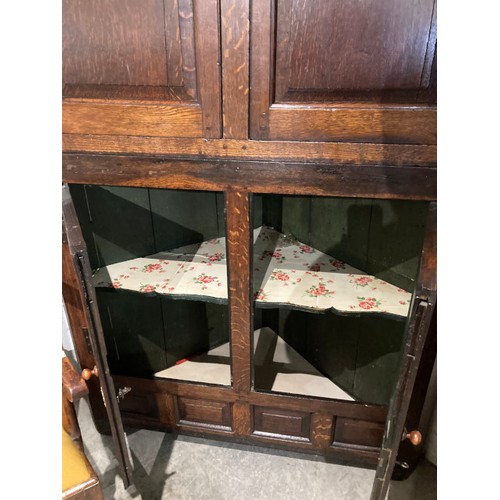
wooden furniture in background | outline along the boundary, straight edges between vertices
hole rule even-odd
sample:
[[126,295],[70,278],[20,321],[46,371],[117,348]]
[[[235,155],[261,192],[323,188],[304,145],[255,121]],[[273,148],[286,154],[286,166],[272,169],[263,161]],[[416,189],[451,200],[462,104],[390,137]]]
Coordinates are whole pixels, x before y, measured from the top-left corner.
[[62,498],[74,500],[99,500],[103,498],[99,480],[84,451],[80,430],[74,407],[74,403],[79,399],[88,394],[88,389],[84,381],[76,371],[67,357],[63,353],[62,364],[62,425],[63,429],[62,440]]

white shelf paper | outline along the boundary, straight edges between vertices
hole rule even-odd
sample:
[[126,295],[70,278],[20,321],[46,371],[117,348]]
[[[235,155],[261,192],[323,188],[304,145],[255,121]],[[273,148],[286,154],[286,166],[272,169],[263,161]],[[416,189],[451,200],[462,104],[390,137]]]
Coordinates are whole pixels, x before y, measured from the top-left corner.
[[[262,226],[254,231],[253,280],[256,304],[265,307],[281,306],[317,312],[332,309],[340,313],[365,313],[374,312],[406,317],[411,299],[411,294],[404,290],[355,268],[337,259],[266,226]],[[216,239],[114,264],[97,270],[94,276],[94,286],[99,287],[109,287],[145,293],[156,293],[181,298],[227,302],[227,274],[225,237]]]

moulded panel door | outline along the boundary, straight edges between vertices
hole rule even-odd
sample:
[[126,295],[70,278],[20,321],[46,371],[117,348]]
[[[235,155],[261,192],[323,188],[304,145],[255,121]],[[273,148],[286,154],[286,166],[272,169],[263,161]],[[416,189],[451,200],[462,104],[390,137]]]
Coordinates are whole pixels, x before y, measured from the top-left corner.
[[220,89],[218,0],[63,0],[62,48],[63,64],[63,133],[102,136],[221,137]]
[[251,97],[250,125],[251,139],[423,144],[436,144],[435,80],[436,76],[436,12],[434,0],[370,0],[363,2],[352,0],[255,0],[252,5],[251,30]]

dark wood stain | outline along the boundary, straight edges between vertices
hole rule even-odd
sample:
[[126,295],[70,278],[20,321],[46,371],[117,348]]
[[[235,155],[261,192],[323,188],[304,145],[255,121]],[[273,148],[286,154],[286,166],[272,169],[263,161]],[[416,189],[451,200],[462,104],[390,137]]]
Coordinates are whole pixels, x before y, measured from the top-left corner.
[[175,34],[180,39],[181,47],[182,77],[187,94],[194,98],[200,98],[197,94],[197,86],[196,82],[197,76],[196,51],[195,47],[194,26],[194,16],[192,0],[178,0],[178,14],[179,32]]
[[273,408],[263,408],[256,406],[254,408],[254,432],[259,433],[273,435],[279,435],[304,439],[309,441],[310,429],[310,423],[311,415],[308,413],[278,410]]
[[68,83],[142,85],[152,85],[156,86],[167,85],[167,64],[165,48],[164,17],[163,0],[145,0],[138,2],[131,0],[64,0],[62,5],[63,13],[63,82]]
[[417,88],[420,84],[422,69],[427,49],[427,38],[421,35],[428,32],[433,8],[433,0],[406,3],[395,0],[378,0],[365,5],[355,1],[329,0],[318,0],[314,2],[303,0],[294,0],[290,2],[278,2],[278,29],[277,46],[281,49],[280,39],[283,34],[288,35],[288,50],[284,53],[278,50],[276,57],[276,73],[287,73],[287,87],[294,89],[381,89]]
[[77,183],[181,189],[225,190],[229,185],[234,189],[250,190],[254,192],[284,194],[307,194],[324,196],[431,200],[436,199],[436,169],[423,167],[402,167],[334,165],[324,166],[288,163],[228,162],[207,161],[197,162],[169,160],[160,158],[146,158],[126,156],[94,155],[68,155],[63,156],[63,179],[69,183]]
[[[180,239],[187,235],[198,241],[211,226],[224,235],[223,210],[226,214],[229,281],[229,315],[216,309],[182,310],[202,319],[192,327],[192,340],[170,351],[165,339],[175,345],[175,335],[155,334],[160,314],[173,317],[168,307],[160,301],[156,320],[143,324],[156,348],[137,365],[167,366],[202,331],[212,327],[219,342],[228,331],[232,353],[232,387],[227,387],[153,379],[150,375],[112,372],[117,387],[132,386],[132,393],[122,403],[123,420],[126,424],[318,454],[342,462],[374,468],[379,464],[372,499],[381,500],[393,469],[403,425],[417,423],[433,357],[431,348],[422,351],[436,298],[436,239],[432,228],[420,244],[415,230],[402,237],[395,228],[378,231],[375,219],[360,222],[371,227],[369,249],[354,232],[339,248],[360,245],[357,257],[409,281],[415,279],[417,297],[408,326],[405,352],[393,406],[252,391],[252,385],[251,214],[252,195],[301,195],[311,200],[304,217],[320,217],[331,196],[342,198],[347,205],[380,207],[377,200],[434,202],[437,198],[436,97],[436,1],[409,2],[380,0],[367,6],[355,1],[255,0],[63,0],[63,181],[77,185],[107,186],[112,189],[148,188],[155,206],[149,223],[160,224],[166,201],[164,190],[180,190],[179,200],[190,190],[201,191],[195,202],[215,219],[203,229],[189,214],[182,221],[185,231],[159,231]],[[63,293],[77,354],[83,366],[92,368],[96,362],[87,340],[89,326],[83,307],[85,301],[67,244],[63,240]],[[392,364],[398,355],[382,360],[383,343],[355,332],[360,364]],[[278,205],[256,197],[256,222],[287,224]],[[91,408],[98,428],[107,432],[99,382],[94,376],[88,383]],[[370,372],[350,372],[342,380],[379,401],[388,399],[367,382]],[[381,243],[385,238],[406,239],[400,250],[410,258],[397,265]],[[126,245],[119,251],[103,244],[90,255],[93,262],[115,258],[114,253],[139,250]],[[414,257],[407,252],[414,244],[424,248],[418,277]],[[254,317],[278,325],[286,320],[267,312]],[[128,333],[121,346],[133,356],[137,349]],[[346,342],[338,356],[348,359],[352,345]],[[290,336],[307,351],[307,346],[294,329]],[[334,221],[324,231],[339,231],[341,224]],[[317,325],[317,338],[329,325]],[[387,430],[383,443],[381,431],[387,420]],[[86,232],[91,221],[79,221]],[[171,244],[164,235],[156,243]],[[320,234],[318,244],[329,245]]]
[[335,428],[334,443],[347,443],[354,444],[377,447],[377,448],[381,446],[383,436],[384,426],[382,423],[377,423],[356,419],[337,418]]
[[194,24],[198,27],[195,31],[197,78],[199,89],[199,98],[203,111],[202,117],[203,127],[202,136],[208,138],[220,138],[222,133],[221,86],[220,55],[220,29],[218,15],[218,0],[194,0]]

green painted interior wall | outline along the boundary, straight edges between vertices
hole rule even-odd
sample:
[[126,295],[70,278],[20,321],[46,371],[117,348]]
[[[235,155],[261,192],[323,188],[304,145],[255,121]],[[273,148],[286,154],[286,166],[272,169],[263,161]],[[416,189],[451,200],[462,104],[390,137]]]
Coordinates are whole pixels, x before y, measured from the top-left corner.
[[[428,204],[424,202],[296,196],[263,196],[263,222],[325,253],[409,291],[413,291],[422,244]],[[388,404],[396,379],[405,327],[404,321],[378,316],[342,316],[329,312],[318,314],[283,309],[266,311],[267,318],[273,318],[274,329],[295,349],[324,374],[358,400],[378,404]],[[256,309],[260,324],[271,326]],[[267,207],[272,213],[265,212]]]
[[[427,203],[397,201],[266,195],[254,195],[252,201],[254,228],[265,224],[285,233],[290,233],[303,242],[352,265],[410,291],[414,284],[422,242]],[[75,185],[70,187],[93,268],[225,235],[225,209],[223,193]],[[394,384],[404,330],[404,322],[376,316],[365,317],[341,316],[332,313],[316,314],[280,309],[264,310],[256,309],[253,327],[268,325],[328,377],[360,401],[387,404]],[[172,365],[179,359],[226,342],[229,337],[228,307],[223,305],[137,294],[132,292],[96,289],[106,339],[110,366],[114,373],[146,376]]]
[[[134,188],[72,185],[70,189],[87,247],[92,268],[99,267],[214,238],[225,236],[224,194],[220,193]],[[197,352],[202,352],[228,341],[229,334],[227,305],[213,304],[188,300],[175,300],[154,295],[150,296],[122,290],[110,290],[98,288],[96,292],[108,353],[108,362],[113,373],[140,376],[147,376],[173,365],[178,360]]]

